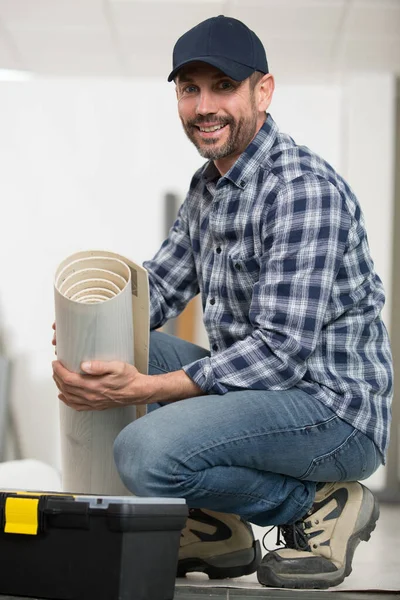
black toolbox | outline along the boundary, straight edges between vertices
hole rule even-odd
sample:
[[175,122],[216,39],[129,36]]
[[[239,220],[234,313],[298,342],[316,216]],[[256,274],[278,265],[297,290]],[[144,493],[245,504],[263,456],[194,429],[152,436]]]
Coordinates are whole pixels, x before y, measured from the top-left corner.
[[96,496],[0,490],[0,594],[62,600],[173,600],[181,529],[185,526],[188,510],[184,499]]

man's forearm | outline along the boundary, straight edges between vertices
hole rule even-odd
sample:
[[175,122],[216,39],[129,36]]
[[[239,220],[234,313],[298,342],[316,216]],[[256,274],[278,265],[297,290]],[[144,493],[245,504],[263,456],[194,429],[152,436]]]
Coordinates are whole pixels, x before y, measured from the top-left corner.
[[148,403],[163,402],[172,402],[196,396],[205,395],[205,392],[182,370],[172,372],[159,375],[154,375],[148,376],[149,396]]

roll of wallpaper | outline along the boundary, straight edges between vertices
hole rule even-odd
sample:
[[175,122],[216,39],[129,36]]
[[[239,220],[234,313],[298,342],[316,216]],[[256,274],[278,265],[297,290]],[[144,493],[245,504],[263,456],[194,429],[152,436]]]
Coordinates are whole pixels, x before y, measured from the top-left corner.
[[[118,360],[135,365],[140,372],[147,373],[149,337],[149,296],[147,271],[119,254],[102,251],[88,251],[74,254],[62,262],[56,272],[54,288],[57,337],[57,357],[67,369],[79,373],[81,363],[86,360]],[[77,411],[60,402],[62,477],[63,490],[68,492],[120,495],[129,494],[119,477],[113,458],[113,442],[122,429],[145,412],[145,407],[119,407],[101,411]]]

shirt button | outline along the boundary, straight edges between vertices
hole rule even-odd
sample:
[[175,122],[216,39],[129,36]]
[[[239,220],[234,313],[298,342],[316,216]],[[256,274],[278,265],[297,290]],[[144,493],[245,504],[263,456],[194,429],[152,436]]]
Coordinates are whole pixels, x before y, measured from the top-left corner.
[[235,266],[236,270],[240,271],[241,269],[241,265],[240,263],[236,263]]
[[218,345],[217,344],[213,344],[212,349],[215,351],[219,350],[218,349]]
[[215,302],[215,298],[211,298],[210,300],[210,304],[213,305],[214,305],[216,301]]
[[222,250],[221,251],[221,247],[217,247],[216,249],[216,253],[219,254],[220,254]]

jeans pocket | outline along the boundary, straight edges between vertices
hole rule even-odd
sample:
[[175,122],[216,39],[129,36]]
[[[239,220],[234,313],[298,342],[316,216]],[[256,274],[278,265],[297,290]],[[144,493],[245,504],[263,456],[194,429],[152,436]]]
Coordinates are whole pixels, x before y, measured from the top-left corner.
[[355,428],[350,435],[335,449],[326,454],[316,457],[311,463],[307,470],[299,479],[321,482],[350,481],[355,481],[369,477],[378,467],[381,463],[377,450],[373,441]]

